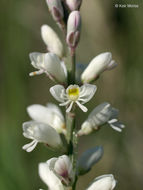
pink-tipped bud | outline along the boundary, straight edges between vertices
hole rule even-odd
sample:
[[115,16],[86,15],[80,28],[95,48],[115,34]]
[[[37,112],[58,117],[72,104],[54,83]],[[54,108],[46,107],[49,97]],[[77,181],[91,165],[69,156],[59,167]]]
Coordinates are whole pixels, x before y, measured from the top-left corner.
[[70,11],[79,10],[80,6],[82,2],[82,0],[65,0],[65,2],[68,7]]
[[66,39],[67,43],[69,46],[69,47],[73,48],[77,48],[76,47],[79,41],[80,37],[81,23],[81,19],[80,12],[78,11],[73,11],[69,16],[67,24],[67,35]]
[[48,6],[50,11],[53,18],[56,22],[60,22],[63,18],[64,17],[63,8],[60,0],[46,0]]

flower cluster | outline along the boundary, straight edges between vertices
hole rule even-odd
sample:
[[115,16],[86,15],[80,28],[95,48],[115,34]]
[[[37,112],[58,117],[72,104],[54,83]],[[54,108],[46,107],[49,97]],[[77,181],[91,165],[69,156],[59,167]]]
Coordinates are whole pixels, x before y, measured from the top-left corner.
[[[95,107],[86,120],[81,125],[80,129],[77,129],[75,118],[76,116],[75,111],[78,106],[83,112],[87,112],[88,108],[84,105],[93,98],[97,89],[95,82],[104,71],[113,69],[117,64],[112,58],[112,54],[109,52],[102,53],[93,58],[87,67],[82,72],[80,76],[80,82],[75,76],[76,71],[75,52],[80,39],[81,29],[81,20],[80,7],[82,3],[82,0],[46,0],[50,13],[62,32],[64,33],[67,46],[67,50],[66,52],[62,42],[54,30],[49,26],[45,24],[41,26],[41,36],[46,46],[47,51],[46,53],[34,52],[29,55],[32,66],[37,70],[30,73],[30,76],[40,75],[44,73],[56,84],[49,89],[52,96],[59,102],[59,106],[65,107],[65,117],[57,104],[49,103],[45,106],[38,104],[28,106],[27,111],[31,119],[31,120],[23,123],[23,136],[33,141],[23,146],[23,149],[30,153],[35,148],[38,143],[43,143],[49,148],[59,153],[59,157],[55,157],[39,164],[39,173],[40,177],[50,190],[75,190],[78,176],[83,175],[91,170],[92,166],[100,160],[103,154],[103,148],[99,146],[89,149],[82,154],[78,160],[74,152],[77,146],[79,137],[83,135],[88,135],[93,132],[99,130],[102,126],[107,124],[116,131],[121,132],[125,126],[118,120],[119,111],[113,107],[112,107],[110,103],[105,102]],[[117,182],[112,174],[108,174],[97,177],[89,186],[86,190],[113,190]]]

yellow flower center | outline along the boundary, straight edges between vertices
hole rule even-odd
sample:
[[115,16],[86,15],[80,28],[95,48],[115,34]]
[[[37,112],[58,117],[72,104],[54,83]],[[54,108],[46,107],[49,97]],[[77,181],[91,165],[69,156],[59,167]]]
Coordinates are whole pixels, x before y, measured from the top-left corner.
[[69,90],[68,88],[68,93],[69,99],[73,100],[71,101],[76,101],[78,99],[79,95],[79,88],[70,88]]

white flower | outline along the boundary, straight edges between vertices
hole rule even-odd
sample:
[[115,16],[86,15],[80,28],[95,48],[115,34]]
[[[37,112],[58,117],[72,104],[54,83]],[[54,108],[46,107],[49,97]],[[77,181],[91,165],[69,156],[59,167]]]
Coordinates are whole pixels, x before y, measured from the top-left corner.
[[82,125],[80,131],[78,133],[79,136],[84,135],[86,135],[90,133],[94,130],[96,130],[101,126],[104,124],[108,123],[112,128],[119,132],[121,132],[123,127],[125,127],[122,123],[118,121],[118,113],[119,111],[111,106],[109,103],[105,102],[97,106],[89,115],[87,119]]
[[27,111],[30,117],[35,121],[50,125],[52,127],[59,133],[63,133],[66,134],[66,130],[65,121],[60,109],[55,104],[49,103],[48,102],[47,106],[43,106],[43,105],[36,104],[29,106],[28,105]]
[[109,52],[105,52],[107,53],[102,53],[97,56],[92,60],[84,71],[81,76],[81,80],[85,83],[88,83],[95,80],[99,77],[100,74],[106,70],[110,70],[114,68],[114,67],[118,65],[117,64],[113,59],[112,61],[112,54]]
[[86,189],[88,190],[113,190],[115,188],[116,184],[116,180],[115,180],[113,175],[111,174],[106,174],[108,175],[103,175],[96,178],[95,179],[93,183]]
[[82,105],[88,102],[94,95],[96,91],[97,87],[94,85],[88,84],[86,84],[80,87],[77,85],[71,85],[66,89],[61,85],[56,85],[50,88],[50,91],[53,96],[57,101],[62,102],[58,105],[63,106],[67,106],[67,108],[66,112],[70,112],[74,103],[75,103],[83,110],[81,111],[87,112],[88,109],[84,106]]
[[59,57],[56,54],[52,53],[43,53],[33,52],[35,53],[30,53],[30,57],[31,63],[38,71],[37,71],[30,73],[30,76],[36,75],[40,74],[45,73],[53,80],[55,80],[61,83],[65,83],[66,82],[67,74],[66,67],[64,63],[60,61]]
[[53,53],[59,56],[60,58],[63,57],[63,47],[62,43],[56,33],[50,26],[46,25],[42,25],[41,30],[41,35],[43,40],[47,47],[48,51]]
[[39,173],[40,177],[43,181],[49,188],[51,190],[66,190],[70,189],[70,185],[72,184],[73,176],[74,178],[73,174],[72,165],[68,156],[64,155],[57,158],[52,158],[46,162],[44,163],[40,163],[39,166]]
[[22,148],[28,152],[31,152],[36,146],[38,142],[43,143],[52,148],[57,149],[61,149],[63,145],[59,134],[57,133],[55,129],[48,125],[40,122],[34,121],[30,121],[23,123],[23,133],[24,137],[31,139],[32,139],[32,142],[23,146]]

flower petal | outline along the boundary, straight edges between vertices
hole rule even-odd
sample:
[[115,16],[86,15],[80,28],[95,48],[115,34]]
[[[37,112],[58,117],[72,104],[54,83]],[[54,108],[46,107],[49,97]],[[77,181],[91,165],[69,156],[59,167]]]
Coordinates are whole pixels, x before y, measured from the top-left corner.
[[113,190],[115,188],[116,184],[116,180],[115,180],[113,175],[111,174],[106,174],[108,175],[103,175],[96,178],[95,179],[91,185],[86,189],[88,190]]
[[60,180],[54,173],[51,169],[50,171],[49,165],[46,163],[40,163],[39,166],[39,173],[40,177],[43,181],[49,188],[49,189],[54,190],[64,190],[64,186],[62,184]]
[[59,135],[54,128],[53,128],[46,124],[34,121],[31,121],[23,123],[23,128],[25,135],[26,133],[25,137],[32,139],[34,139],[39,142],[41,142],[47,144],[53,148],[58,148],[62,147],[62,143],[61,139]]
[[63,133],[61,132],[65,133],[65,123],[64,118],[59,108],[54,104],[51,103],[47,104],[47,106],[44,106],[36,104],[30,106],[29,105],[27,109],[28,113],[33,120],[47,124],[54,128],[59,133]]
[[112,59],[112,54],[109,52],[104,52],[106,53],[102,53],[97,56],[91,60],[91,61],[87,67],[84,71],[81,76],[81,78],[84,83],[88,83],[94,80],[96,80],[101,73],[106,70]]
[[50,92],[54,98],[58,101],[62,103],[64,102],[64,98],[61,96],[63,92],[64,94],[65,92],[65,88],[61,85],[56,85],[50,88]]
[[78,100],[82,102],[82,104],[84,104],[90,100],[94,95],[97,89],[96,85],[86,84],[84,84],[84,85],[80,87],[80,95]]
[[28,152],[30,152],[34,150],[37,145],[38,141],[34,140],[30,143],[26,144],[21,148],[27,151]]
[[64,63],[60,61],[59,57],[56,54],[52,53],[46,53],[44,57],[44,61],[45,67],[48,73],[58,81],[61,82],[66,82],[66,77],[67,77],[65,72],[65,68],[63,66]]
[[83,112],[87,112],[89,110],[79,102],[77,100],[76,102],[79,107]]
[[66,110],[67,113],[71,111],[72,107],[74,102],[72,101],[69,106]]
[[29,55],[31,62],[31,63],[33,66],[34,67],[38,69],[43,69],[44,67],[44,56],[45,54],[44,53],[34,52],[32,53],[29,54]]
[[63,46],[57,34],[56,33],[50,26],[46,25],[42,25],[41,30],[41,35],[44,42],[47,46],[48,50],[53,53],[54,53],[60,57],[64,56],[63,55]]

